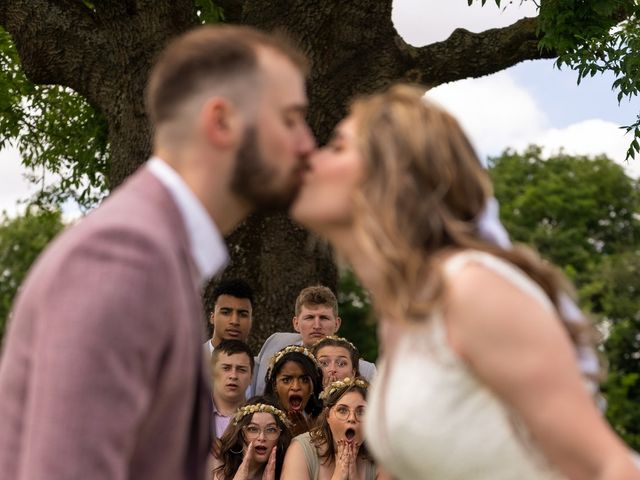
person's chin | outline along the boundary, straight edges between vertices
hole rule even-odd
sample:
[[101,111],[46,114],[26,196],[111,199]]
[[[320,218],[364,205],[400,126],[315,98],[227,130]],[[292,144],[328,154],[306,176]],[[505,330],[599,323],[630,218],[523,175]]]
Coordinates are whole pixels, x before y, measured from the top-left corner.
[[324,230],[323,226],[317,215],[314,214],[314,209],[316,209],[323,204],[321,201],[315,203],[315,206],[309,198],[304,198],[303,194],[294,201],[289,210],[289,216],[296,222],[309,230],[313,231],[318,234],[322,234]]

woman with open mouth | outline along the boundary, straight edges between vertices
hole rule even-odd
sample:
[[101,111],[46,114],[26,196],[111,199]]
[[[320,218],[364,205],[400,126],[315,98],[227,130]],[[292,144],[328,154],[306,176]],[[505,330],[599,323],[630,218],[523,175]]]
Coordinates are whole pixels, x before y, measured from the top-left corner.
[[280,480],[284,456],[291,439],[289,428],[289,423],[284,412],[275,406],[272,401],[264,397],[254,397],[242,407],[238,409],[233,420],[229,425],[219,441],[216,449],[219,453],[214,460],[211,476],[211,480]]
[[335,336],[327,336],[315,344],[311,350],[321,367],[323,374],[323,387],[334,381],[348,377],[352,378],[360,376],[358,368],[360,357],[359,351],[351,342],[344,338]]
[[287,452],[283,469],[283,478],[301,480],[380,480],[387,477],[377,470],[364,444],[363,423],[367,403],[366,399],[368,384],[363,378],[347,378],[329,384],[322,393],[324,407],[316,427],[309,432],[295,437]]
[[275,353],[272,358],[265,379],[265,395],[274,397],[279,407],[285,411],[292,424],[291,429],[292,436],[306,432],[313,426],[322,408],[319,396],[322,389],[322,371],[314,356],[309,350],[302,346],[291,345]]

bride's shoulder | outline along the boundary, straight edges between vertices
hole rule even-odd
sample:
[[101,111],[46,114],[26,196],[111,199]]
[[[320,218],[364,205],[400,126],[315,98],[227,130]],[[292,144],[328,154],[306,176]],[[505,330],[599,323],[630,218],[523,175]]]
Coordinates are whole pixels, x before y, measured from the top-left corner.
[[474,250],[462,250],[449,255],[442,263],[442,268],[444,273],[446,289],[453,298],[469,299],[474,298],[479,302],[495,300],[501,301],[496,305],[504,309],[512,300],[518,303],[532,301],[542,306],[546,309],[553,309],[552,303],[540,285],[522,270],[509,261],[491,253]]

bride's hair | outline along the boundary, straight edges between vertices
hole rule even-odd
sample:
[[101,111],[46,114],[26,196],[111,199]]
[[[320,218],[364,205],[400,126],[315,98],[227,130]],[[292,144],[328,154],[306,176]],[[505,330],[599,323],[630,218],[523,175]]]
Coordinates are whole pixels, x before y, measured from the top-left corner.
[[[540,285],[557,308],[560,294],[572,291],[568,283],[556,268],[542,260],[533,250],[521,246],[505,250],[478,237],[477,220],[492,194],[491,182],[468,139],[455,118],[433,103],[423,98],[424,89],[407,85],[396,85],[386,91],[357,99],[350,108],[356,127],[358,148],[365,162],[365,179],[355,195],[356,240],[370,259],[373,269],[381,273],[380,287],[374,296],[378,312],[394,320],[407,321],[422,321],[437,307],[443,295],[443,277],[439,264],[445,252],[460,249],[472,249],[488,252],[514,264]],[[572,322],[563,317],[564,324],[575,345],[591,345],[594,337],[587,322]]]

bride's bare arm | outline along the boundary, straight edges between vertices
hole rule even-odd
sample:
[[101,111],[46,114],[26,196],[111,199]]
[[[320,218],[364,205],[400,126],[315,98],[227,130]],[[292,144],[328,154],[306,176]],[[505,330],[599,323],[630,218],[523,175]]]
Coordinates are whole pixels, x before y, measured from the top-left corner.
[[551,464],[569,478],[613,480],[622,479],[640,479],[640,471],[633,465],[629,451],[601,416],[585,386],[578,369],[574,348],[559,318],[544,304],[488,268],[476,263],[469,263],[448,282],[445,303],[445,319],[449,343],[456,353],[466,362],[481,381],[491,389],[520,417]]

